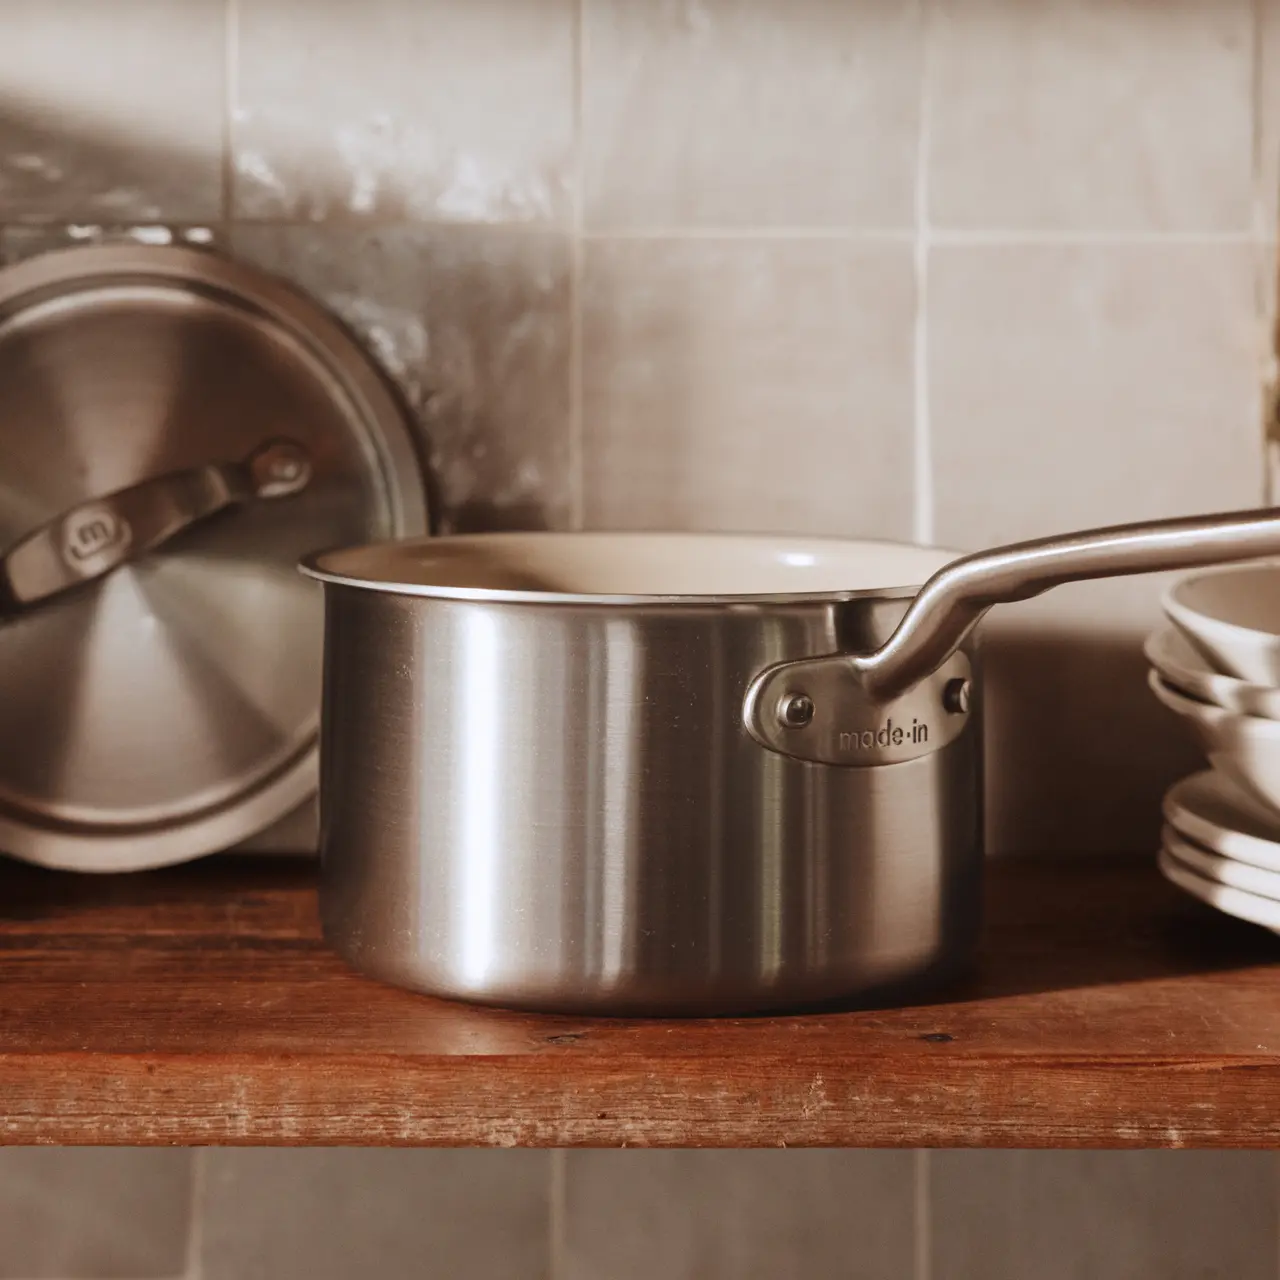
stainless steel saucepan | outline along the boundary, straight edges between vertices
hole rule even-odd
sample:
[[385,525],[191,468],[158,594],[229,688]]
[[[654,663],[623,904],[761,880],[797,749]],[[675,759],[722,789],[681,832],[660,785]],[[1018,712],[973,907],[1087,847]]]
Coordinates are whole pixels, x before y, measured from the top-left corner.
[[327,938],[355,967],[383,980],[440,995],[528,1008],[606,1013],[714,1014],[813,1004],[943,974],[966,959],[978,933],[982,859],[981,676],[973,629],[985,610],[1073,580],[1165,570],[1280,554],[1280,511],[1262,510],[1104,529],[967,556],[901,544],[728,535],[498,534],[405,541],[319,553],[303,567],[326,585],[325,675],[321,739],[322,911]]

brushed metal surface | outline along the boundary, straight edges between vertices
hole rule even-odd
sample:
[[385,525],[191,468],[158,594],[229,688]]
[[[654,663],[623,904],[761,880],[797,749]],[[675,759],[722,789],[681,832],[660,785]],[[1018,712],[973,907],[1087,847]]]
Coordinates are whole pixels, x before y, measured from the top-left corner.
[[742,701],[752,677],[775,661],[872,648],[886,639],[906,607],[901,598],[749,605],[519,605],[427,598],[330,582],[326,589],[325,689],[321,754],[321,905],[327,939],[355,966],[380,979],[432,993],[515,1006],[617,1013],[727,1013],[850,997],[963,960],[976,936],[981,875],[980,716],[975,712],[957,739],[926,757],[867,770],[793,761],[754,742],[742,724]]
[[[845,654],[780,662],[753,681],[744,700],[743,721],[748,731],[763,746],[801,760],[851,767],[879,767],[931,754],[963,732],[973,701],[968,660],[963,652],[954,652],[935,670],[896,697],[885,699],[867,690]],[[802,722],[796,723],[791,710],[798,701],[804,712]]]
[[401,410],[362,349],[319,308],[263,273],[200,250],[115,245],[73,249],[33,259],[0,273],[0,548],[10,547],[49,522],[144,481],[253,455],[269,441],[288,435],[306,454],[310,472],[305,490],[279,502],[251,502],[185,529],[148,556],[113,566],[108,574],[0,623],[0,850],[46,865],[108,871],[174,862],[228,847],[302,805],[318,782],[322,594],[294,570],[299,555],[335,542],[421,531],[426,519],[421,475]]

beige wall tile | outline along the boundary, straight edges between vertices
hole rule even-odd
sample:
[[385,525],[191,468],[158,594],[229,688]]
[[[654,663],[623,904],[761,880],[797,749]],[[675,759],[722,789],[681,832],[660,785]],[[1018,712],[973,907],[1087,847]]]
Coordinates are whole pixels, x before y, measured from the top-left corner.
[[[1263,300],[1269,327],[1268,336],[1274,347],[1277,342],[1277,286],[1280,281],[1280,253],[1276,244],[1280,237],[1280,0],[1257,0],[1259,49],[1258,68],[1259,73],[1257,131],[1257,202],[1261,242],[1258,247],[1259,292]],[[1272,448],[1270,488],[1271,501],[1280,501],[1280,446],[1279,442]],[[1269,371],[1271,378],[1280,377],[1280,364]]]
[[454,1280],[543,1280],[549,1273],[549,1153],[539,1151],[320,1149],[298,1150],[244,1149],[205,1152],[200,1271],[205,1280],[401,1280]]
[[929,266],[930,342],[937,528],[940,536],[969,546],[1048,533],[1081,520],[1112,521],[1180,513],[1258,498],[1259,327],[1253,293],[1251,252],[1246,245],[951,246],[934,249]]
[[570,1152],[567,1156],[564,1280],[808,1280],[900,1280],[913,1274],[913,1157],[909,1151],[656,1151]]
[[1146,231],[1247,231],[1250,220],[1252,18],[1249,0],[1175,0],[1157,5],[1141,0],[939,0],[931,92],[930,217],[937,227]]
[[913,520],[912,337],[914,290],[910,247],[834,241],[591,241],[586,248],[584,287],[584,464],[586,517],[591,527],[719,529],[909,536]]
[[189,1151],[116,1148],[10,1148],[0,1151],[0,1276],[17,1280],[95,1280],[99,1277],[145,1278],[178,1276],[185,1271],[191,1200],[192,1155]]
[[[1265,415],[1274,424],[1280,417],[1272,406],[1280,403],[1280,321],[1277,315],[1277,288],[1280,283],[1280,248],[1276,239],[1262,240],[1253,246],[1257,281],[1257,293],[1262,314],[1262,332],[1260,336],[1264,369],[1261,379]],[[1269,503],[1280,502],[1280,430],[1274,425],[1269,425],[1268,468],[1266,496]]]
[[[1262,488],[1259,368],[1251,250],[1245,245],[946,247],[932,254],[929,270],[930,389],[937,540],[972,548],[1101,524],[1258,505]],[[998,610],[990,620],[989,686],[990,833],[996,851],[1044,852],[1155,848],[1160,792],[1200,760],[1182,729],[1145,688],[1141,637],[1159,618],[1160,578],[1132,578],[1060,588],[1037,602]]]
[[1263,220],[1263,231],[1274,238],[1280,213],[1280,0],[1255,0],[1257,9],[1258,67],[1258,114],[1255,122],[1260,206]]
[[416,0],[363,0],[357,12],[341,0],[241,0],[234,132],[235,208],[239,217],[303,219],[393,217],[452,222],[558,223],[566,218],[569,207],[573,137],[573,0]]
[[1268,1152],[1069,1152],[967,1151],[934,1153],[931,1157],[932,1276],[937,1280],[1231,1280],[1263,1280],[1274,1276],[1277,1244],[1276,1156]]
[[834,5],[827,0],[709,0],[633,3],[629,0],[585,0],[584,123],[585,213],[588,227],[795,226],[909,227],[913,222],[921,52],[920,4],[908,0],[862,0]]
[[107,5],[97,0],[7,0],[1,12],[4,34],[0,41],[0,221],[35,220],[141,221],[214,219],[222,213],[225,6],[222,0],[121,0]]
[[238,225],[229,233],[232,251],[298,282],[349,322],[396,381],[420,420],[444,529],[564,527],[570,516],[568,312],[568,247],[558,233],[509,232],[494,228],[404,227],[365,231],[319,226],[277,227]]

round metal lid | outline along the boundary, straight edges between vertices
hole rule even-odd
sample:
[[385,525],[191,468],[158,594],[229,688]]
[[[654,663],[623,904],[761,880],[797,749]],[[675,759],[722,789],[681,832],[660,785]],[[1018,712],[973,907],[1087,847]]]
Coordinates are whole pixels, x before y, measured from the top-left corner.
[[405,411],[359,344],[321,308],[274,277],[203,250],[111,244],[56,252],[0,272],[0,850],[46,865],[108,872],[180,861],[241,842],[296,808],[316,788],[322,635],[322,592],[295,571],[299,558],[320,547],[422,533],[428,525],[424,481]]

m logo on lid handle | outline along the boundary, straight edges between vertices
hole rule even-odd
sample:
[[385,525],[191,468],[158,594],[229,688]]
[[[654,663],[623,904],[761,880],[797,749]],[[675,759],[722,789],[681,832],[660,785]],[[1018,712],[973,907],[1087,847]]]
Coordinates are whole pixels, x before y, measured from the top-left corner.
[[88,562],[100,562],[104,556],[112,558],[126,550],[131,536],[128,524],[107,507],[82,507],[69,516],[63,528],[62,543],[64,559],[73,567],[88,567]]

